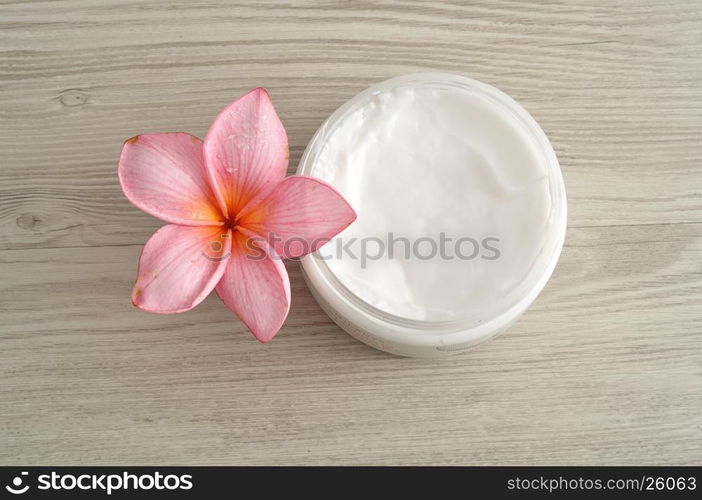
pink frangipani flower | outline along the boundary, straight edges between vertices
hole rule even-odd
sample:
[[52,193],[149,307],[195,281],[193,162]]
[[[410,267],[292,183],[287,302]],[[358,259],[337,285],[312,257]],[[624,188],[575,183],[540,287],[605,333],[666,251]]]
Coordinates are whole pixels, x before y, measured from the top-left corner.
[[214,289],[223,302],[243,321],[259,341],[266,342],[272,339],[283,324],[290,307],[289,279],[281,258],[295,258],[314,251],[354,221],[356,214],[347,202],[330,186],[316,179],[295,175],[286,177],[289,153],[286,132],[265,90],[258,87],[232,103],[219,113],[203,141],[186,133],[163,133],[138,135],[124,142],[117,171],[124,194],[138,208],[169,223],[157,231],[144,246],[132,295],[132,303],[140,309],[162,314],[183,312],[195,307]]

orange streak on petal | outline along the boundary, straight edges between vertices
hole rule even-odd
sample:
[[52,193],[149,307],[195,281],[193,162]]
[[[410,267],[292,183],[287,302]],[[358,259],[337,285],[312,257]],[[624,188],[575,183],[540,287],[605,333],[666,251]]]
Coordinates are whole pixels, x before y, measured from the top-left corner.
[[163,133],[159,134],[142,134],[125,141],[120,157],[118,175],[123,192],[135,206],[165,221],[178,224],[195,226],[220,224],[223,218],[206,176],[201,141],[195,137],[184,133]]
[[294,175],[286,178],[263,200],[253,207],[237,221],[240,226],[265,238],[282,258],[296,258],[314,251],[344,229],[355,220],[356,215],[353,209],[344,198],[329,185],[317,179]]
[[260,87],[244,95],[223,109],[215,119],[204,140],[203,152],[210,182],[222,210],[228,217],[233,218],[255,197],[262,193],[267,193],[285,177],[288,161],[288,142],[285,130],[266,91]]

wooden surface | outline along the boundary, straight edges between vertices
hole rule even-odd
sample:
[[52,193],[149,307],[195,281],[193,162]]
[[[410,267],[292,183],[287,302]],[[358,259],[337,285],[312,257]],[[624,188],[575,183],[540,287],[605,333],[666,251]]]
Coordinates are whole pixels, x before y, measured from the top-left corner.
[[[702,462],[702,12],[697,1],[555,2],[488,1],[476,2],[203,2],[25,1],[0,4],[0,464],[686,464]],[[267,86],[291,137],[291,172],[314,131],[335,108],[371,83],[404,73],[432,69],[458,72],[498,86],[523,104],[548,133],[561,162],[569,198],[569,228],[561,261],[546,289],[519,323],[499,338],[464,355],[439,362],[396,358],[359,344],[333,324],[310,297],[295,263],[290,264],[293,300],[289,319],[274,342],[262,347],[213,295],[191,312],[165,317],[135,310],[128,299],[141,246],[161,223],[130,205],[117,185],[116,164],[122,140],[139,132],[185,130],[202,136],[219,108],[253,86]]]

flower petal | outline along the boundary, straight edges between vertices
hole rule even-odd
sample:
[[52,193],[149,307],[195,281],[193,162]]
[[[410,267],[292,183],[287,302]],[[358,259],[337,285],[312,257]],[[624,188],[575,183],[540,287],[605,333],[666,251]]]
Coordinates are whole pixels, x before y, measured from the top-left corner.
[[210,188],[205,174],[201,140],[186,133],[162,133],[158,134],[141,134],[124,142],[119,163],[118,174],[124,194],[134,205],[146,212],[167,222],[188,225],[206,225],[221,224],[222,218],[215,198]]
[[225,215],[234,216],[252,199],[269,191],[285,176],[288,163],[288,142],[285,130],[265,90],[261,88],[257,88],[244,95],[222,110],[213,123],[204,141],[204,155],[210,181],[221,208]]
[[138,276],[132,294],[132,301],[135,306],[147,311],[166,314],[186,311],[197,305],[212,291],[224,272],[231,249],[231,231],[217,226],[206,226],[198,227],[174,225],[166,225],[157,231],[145,245],[140,258]]
[[216,288],[217,293],[222,300],[246,325],[260,342],[268,342],[274,337],[287,317],[290,305],[290,286],[287,272],[280,258],[260,238],[256,241],[239,231],[235,231],[232,244],[232,256],[228,260],[225,273]]
[[266,238],[280,256],[284,258],[295,258],[317,250],[321,246],[344,229],[357,218],[353,209],[344,198],[329,185],[317,179],[303,176],[289,176],[278,185],[268,196],[239,219],[238,224]]

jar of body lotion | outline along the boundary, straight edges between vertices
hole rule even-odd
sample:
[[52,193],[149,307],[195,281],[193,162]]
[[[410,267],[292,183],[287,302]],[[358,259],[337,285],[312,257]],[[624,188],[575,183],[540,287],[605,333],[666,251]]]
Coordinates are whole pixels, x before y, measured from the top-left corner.
[[532,117],[519,104],[494,87],[458,75],[439,73],[422,73],[393,78],[365,90],[341,106],[317,131],[300,160],[298,174],[321,178],[343,194],[359,215],[356,222],[316,252],[302,259],[303,274],[315,298],[334,321],[355,338],[381,350],[405,356],[437,357],[462,351],[491,338],[511,325],[536,298],[553,272],[563,244],[566,225],[566,195],[558,161],[547,137]]

